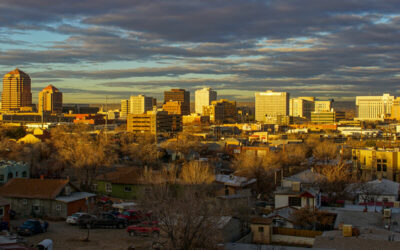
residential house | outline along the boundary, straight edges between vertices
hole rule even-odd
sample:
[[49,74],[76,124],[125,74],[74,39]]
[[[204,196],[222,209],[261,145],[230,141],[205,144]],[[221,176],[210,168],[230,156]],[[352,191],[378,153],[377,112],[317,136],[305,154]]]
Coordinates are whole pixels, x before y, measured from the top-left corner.
[[0,185],[1,185],[6,183],[13,178],[29,178],[30,172],[29,165],[25,163],[21,162],[10,161],[0,160]]
[[292,213],[298,210],[297,208],[288,206],[287,207],[283,207],[276,209],[269,214],[264,217],[267,218],[272,219],[272,222],[273,226],[278,227],[291,228],[295,228],[294,223],[292,219]]
[[12,209],[16,212],[18,216],[26,217],[29,216],[39,216],[60,217],[64,218],[76,212],[86,212],[94,202],[94,194],[79,191],[68,179],[30,179],[14,178],[0,188],[0,195],[9,201]]
[[0,198],[0,222],[9,222],[10,218],[9,216],[10,204],[6,199],[2,198]]
[[232,174],[231,175],[217,174],[214,181],[216,184],[221,186],[216,193],[218,197],[225,198],[235,198],[233,197],[242,198],[246,198],[251,196],[251,192],[253,185],[258,181],[254,178],[250,178],[252,179],[246,177],[236,176]]
[[251,219],[250,223],[250,227],[252,235],[252,239],[251,241],[252,243],[261,244],[270,244],[272,241],[272,228],[271,223],[272,225],[272,219],[268,218],[256,217]]
[[276,189],[275,194],[275,209],[289,206],[297,208],[302,208],[306,207],[314,209],[321,207],[321,194],[318,187],[315,184],[321,181],[325,178],[322,174],[316,173],[313,169],[309,169],[292,176],[283,179],[281,186]]
[[345,189],[351,194],[352,194],[356,201],[361,205],[381,205],[393,207],[395,202],[398,201],[399,195],[400,184],[396,182],[386,179],[379,179],[363,183],[357,183],[351,184]]
[[115,171],[100,175],[96,177],[95,182],[93,186],[93,190],[99,194],[107,195],[112,197],[131,200],[132,199],[137,199],[141,194],[144,183],[142,177],[143,170],[133,167],[118,167]]

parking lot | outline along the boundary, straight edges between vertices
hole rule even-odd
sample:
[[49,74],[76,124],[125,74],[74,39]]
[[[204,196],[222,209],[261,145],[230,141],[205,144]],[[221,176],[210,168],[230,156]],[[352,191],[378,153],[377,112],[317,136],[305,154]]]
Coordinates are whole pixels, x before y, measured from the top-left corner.
[[[63,221],[55,222],[50,221],[48,231],[45,233],[39,234],[25,238],[29,244],[35,245],[45,239],[51,239],[53,242],[53,249],[123,249],[125,250],[132,246],[136,249],[149,249],[152,245],[152,237],[145,237],[137,236],[133,237],[129,236],[125,229],[91,229],[89,233],[89,241],[87,242],[82,241],[82,239],[86,238],[88,230],[82,229],[76,226],[69,225]],[[22,224],[23,221],[12,221],[11,224],[13,227]]]

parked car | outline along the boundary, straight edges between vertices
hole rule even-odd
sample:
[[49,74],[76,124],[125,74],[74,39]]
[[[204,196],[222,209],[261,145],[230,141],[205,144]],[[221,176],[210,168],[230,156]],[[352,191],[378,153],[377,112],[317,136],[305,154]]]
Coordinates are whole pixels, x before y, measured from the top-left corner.
[[94,228],[98,227],[115,228],[125,228],[127,225],[127,220],[124,218],[119,218],[112,214],[108,213],[104,213],[102,214],[101,214],[97,217],[93,215],[88,214],[80,216],[78,219],[78,225],[83,228]]
[[17,228],[17,232],[19,235],[23,235],[30,236],[36,234],[43,233],[47,231],[49,225],[48,222],[34,219],[30,219],[26,221],[23,224]]
[[66,223],[70,224],[75,225],[77,224],[78,220],[79,217],[85,214],[86,214],[88,213],[77,212],[79,213],[75,213],[70,216],[67,217],[66,222]]
[[160,230],[158,226],[158,222],[143,222],[143,223],[136,225],[129,226],[127,227],[127,231],[130,236],[142,235],[149,236],[158,236],[160,232]]
[[145,215],[142,211],[133,209],[131,210],[127,210],[119,214],[117,217],[126,219],[129,225],[130,224],[135,224],[139,223],[148,218],[151,216],[151,213],[146,213]]

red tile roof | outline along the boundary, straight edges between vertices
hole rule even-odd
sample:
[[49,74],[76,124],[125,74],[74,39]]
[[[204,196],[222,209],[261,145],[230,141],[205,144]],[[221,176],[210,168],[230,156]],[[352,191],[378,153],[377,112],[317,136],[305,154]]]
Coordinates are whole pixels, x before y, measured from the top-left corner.
[[25,198],[48,199],[54,199],[60,194],[63,189],[69,182],[69,180],[63,179],[32,179],[14,178],[5,184],[4,186],[0,187],[0,196],[11,198]]

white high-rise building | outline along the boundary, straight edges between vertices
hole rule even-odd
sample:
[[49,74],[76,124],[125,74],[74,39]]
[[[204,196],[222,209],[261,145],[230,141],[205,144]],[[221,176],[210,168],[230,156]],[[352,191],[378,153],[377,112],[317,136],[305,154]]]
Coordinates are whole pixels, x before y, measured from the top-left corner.
[[326,101],[320,100],[316,100],[315,102],[315,106],[314,111],[317,113],[331,111],[332,107],[332,100],[324,100]]
[[153,110],[153,106],[157,104],[155,104],[155,99],[152,97],[147,97],[144,95],[139,95],[137,96],[131,96],[129,100],[129,113],[132,114],[143,114],[149,111]]
[[212,101],[216,101],[217,99],[217,92],[213,90],[210,88],[204,88],[195,91],[195,111],[196,113],[201,114],[203,113],[203,108],[204,106],[208,106],[210,105]]
[[383,94],[383,96],[357,96],[356,98],[357,116],[356,120],[372,120],[370,121],[379,120],[384,120],[385,116],[391,114],[391,110],[394,100],[394,96],[390,96],[390,94]]
[[265,122],[265,117],[270,117],[285,116],[289,115],[289,93],[285,92],[276,92],[269,90],[265,92],[255,92],[255,121]]
[[290,100],[289,111],[289,115],[295,117],[304,117],[309,119],[311,118],[311,114],[314,110],[314,102],[315,98],[313,97],[299,97],[295,98],[291,98]]

